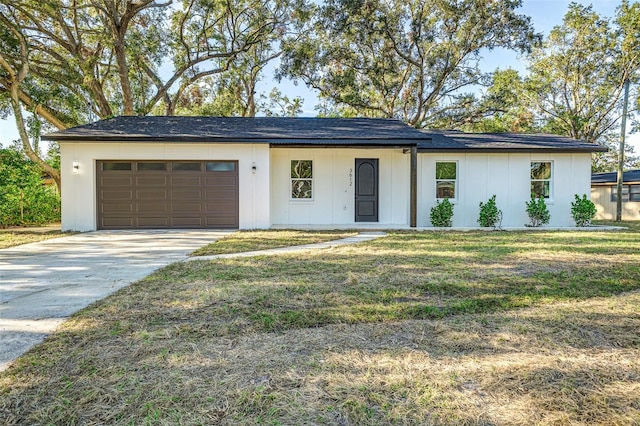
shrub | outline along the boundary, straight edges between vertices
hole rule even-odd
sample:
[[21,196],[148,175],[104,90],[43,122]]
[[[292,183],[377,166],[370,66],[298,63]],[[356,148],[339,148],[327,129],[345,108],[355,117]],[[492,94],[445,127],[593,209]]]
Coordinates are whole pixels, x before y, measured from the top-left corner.
[[480,202],[480,211],[479,215],[478,222],[482,227],[496,227],[502,216],[502,211],[497,208],[496,201],[496,195],[493,195],[488,201],[487,203]]
[[582,199],[575,193],[575,202],[571,202],[571,214],[576,224],[576,226],[581,227],[588,226],[594,218],[596,214],[596,209],[595,205],[591,200],[587,199],[587,195],[584,193]]
[[453,206],[448,199],[444,199],[442,202],[438,201],[436,206],[431,209],[430,216],[430,220],[433,226],[438,227],[452,227]]
[[531,223],[525,226],[538,227],[548,223],[550,219],[550,214],[547,207],[544,197],[536,198],[532,193],[530,202],[526,202],[526,211],[528,215]]
[[32,162],[27,160],[17,149],[0,149],[0,227],[23,225],[37,225],[55,221],[60,219],[60,199],[55,188],[44,186],[42,182],[42,174],[39,168]]

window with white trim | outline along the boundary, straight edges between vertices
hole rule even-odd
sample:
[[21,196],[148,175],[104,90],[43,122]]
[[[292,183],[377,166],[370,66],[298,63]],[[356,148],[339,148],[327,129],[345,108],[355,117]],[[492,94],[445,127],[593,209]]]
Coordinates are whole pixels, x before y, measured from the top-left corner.
[[313,164],[312,160],[291,160],[291,170],[290,174],[291,180],[291,200],[308,200],[313,199]]
[[552,167],[553,165],[551,161],[532,161],[530,167],[531,188],[531,193],[534,197],[538,198],[542,197],[547,199],[551,198],[552,192]]
[[457,195],[457,175],[458,163],[455,161],[437,161],[435,169],[436,171],[436,199],[456,199]]

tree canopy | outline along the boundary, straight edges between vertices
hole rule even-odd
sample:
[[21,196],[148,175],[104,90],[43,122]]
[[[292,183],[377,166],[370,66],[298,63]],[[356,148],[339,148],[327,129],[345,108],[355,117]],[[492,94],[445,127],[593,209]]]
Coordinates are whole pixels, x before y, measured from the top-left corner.
[[416,127],[426,127],[451,110],[458,109],[468,101],[469,95],[463,90],[482,83],[488,76],[480,70],[481,51],[500,47],[526,52],[540,39],[534,31],[529,17],[515,13],[522,1],[452,0],[425,1],[421,0],[329,0],[318,6],[308,22],[304,38],[286,46],[281,69],[281,75],[301,80],[318,91],[325,106],[357,115],[399,118]]

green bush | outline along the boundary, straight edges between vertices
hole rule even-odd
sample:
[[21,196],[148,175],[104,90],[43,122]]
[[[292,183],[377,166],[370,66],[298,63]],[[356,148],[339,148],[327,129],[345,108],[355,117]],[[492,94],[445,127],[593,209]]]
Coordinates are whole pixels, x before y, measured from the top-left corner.
[[526,202],[526,211],[528,215],[531,223],[525,226],[538,227],[548,223],[550,219],[550,214],[547,207],[544,197],[536,198],[532,193],[530,202]]
[[584,193],[582,199],[575,193],[575,202],[571,202],[571,214],[575,222],[577,227],[582,227],[590,225],[591,221],[595,218],[596,214],[596,209],[595,205],[591,200],[587,199],[587,195]]
[[35,164],[27,159],[18,150],[9,148],[10,149],[0,149],[0,227],[32,225],[37,225],[60,220],[60,198],[55,187],[43,186],[42,172]]
[[436,206],[431,209],[430,216],[430,220],[433,226],[438,227],[452,227],[453,206],[448,199],[444,199],[442,202],[438,201]]
[[497,208],[496,201],[496,195],[493,195],[488,201],[487,203],[480,202],[479,206],[480,210],[478,221],[481,227],[495,227],[501,219],[502,215],[502,211]]

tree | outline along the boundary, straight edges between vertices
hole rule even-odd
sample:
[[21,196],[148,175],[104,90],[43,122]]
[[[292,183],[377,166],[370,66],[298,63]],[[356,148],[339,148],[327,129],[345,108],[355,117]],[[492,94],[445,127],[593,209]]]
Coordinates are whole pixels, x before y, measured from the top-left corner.
[[14,148],[0,149],[0,227],[46,223],[60,219],[60,198],[54,189],[43,185],[41,170],[36,164],[26,158],[21,152]]
[[60,129],[86,122],[90,112],[101,118],[117,115],[149,114],[152,110],[168,115],[174,114],[178,102],[186,92],[204,78],[225,72],[240,56],[259,44],[271,39],[290,18],[292,3],[287,0],[239,0],[232,2],[217,0],[183,0],[178,7],[172,7],[171,1],[161,2],[154,0],[0,0],[0,66],[0,103],[2,97],[11,99],[11,111],[15,116],[25,151],[35,161],[45,169],[44,163],[25,135],[26,123],[22,108]]
[[[616,132],[609,132],[599,138],[598,143],[608,148],[609,152],[599,153],[594,153],[592,159],[592,172],[609,172],[617,170],[619,155],[619,141],[620,135]],[[640,158],[636,154],[633,146],[629,144],[625,144],[625,157],[624,170],[640,169]]]
[[521,132],[525,133],[538,131],[534,119],[534,113],[525,101],[525,85],[524,80],[517,71],[510,69],[502,70],[498,69],[491,74],[489,86],[483,91],[479,97],[470,97],[468,103],[457,109],[452,109],[438,119],[434,127],[454,129],[471,132],[488,132],[492,133],[509,132]]
[[640,5],[636,3],[631,7],[625,0],[618,9],[616,19],[607,19],[594,12],[592,7],[571,3],[562,24],[554,28],[541,46],[534,48],[529,57],[529,75],[525,80],[526,89],[524,101],[528,103],[540,121],[543,130],[591,142],[598,141],[619,124],[621,96],[625,80],[638,81],[637,70],[640,64]]
[[425,127],[450,110],[465,104],[469,98],[462,90],[485,80],[486,75],[480,71],[478,64],[482,50],[502,47],[526,52],[538,38],[534,32],[528,17],[516,14],[515,10],[522,2],[518,0],[493,1],[481,0],[446,0],[432,1],[330,0],[320,6],[312,18],[308,19],[306,37],[293,44],[287,44],[279,75],[299,79],[319,91],[322,99],[335,104],[334,111],[346,106],[363,116],[396,117],[416,127]]

